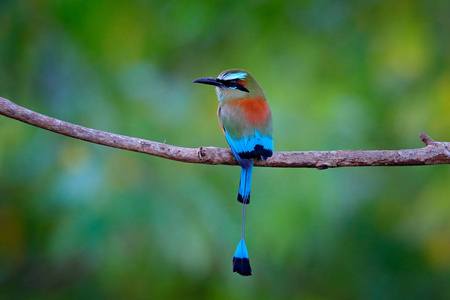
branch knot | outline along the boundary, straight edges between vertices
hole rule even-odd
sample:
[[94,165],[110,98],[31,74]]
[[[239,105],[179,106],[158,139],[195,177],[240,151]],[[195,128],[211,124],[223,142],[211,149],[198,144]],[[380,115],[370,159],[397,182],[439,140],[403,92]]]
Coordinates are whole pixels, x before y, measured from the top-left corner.
[[334,168],[338,166],[336,164],[331,162],[327,162],[319,161],[316,165],[315,167],[319,170],[324,170],[330,168]]
[[208,159],[207,160],[207,156],[206,151],[205,151],[203,146],[200,146],[197,151],[197,155],[200,161],[204,162],[206,163]]

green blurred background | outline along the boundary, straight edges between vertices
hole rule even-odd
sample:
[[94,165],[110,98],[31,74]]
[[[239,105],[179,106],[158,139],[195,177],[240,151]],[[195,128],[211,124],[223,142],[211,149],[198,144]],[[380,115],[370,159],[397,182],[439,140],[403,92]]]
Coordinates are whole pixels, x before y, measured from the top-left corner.
[[[236,201],[240,170],[236,167],[186,164],[126,151],[104,147],[58,135],[0,116],[0,299],[366,299],[450,299],[450,170],[449,166],[348,168],[331,170],[255,168],[251,204],[248,209],[246,239],[255,276],[244,278],[232,272],[231,262],[240,234],[241,206]],[[216,119],[217,100],[213,88],[190,83],[198,77],[215,76],[227,68],[249,69],[264,88],[273,112],[275,150],[397,149],[423,147],[418,135],[423,130],[436,140],[450,141],[450,4],[449,0],[386,1],[197,1],[118,1],[0,1],[0,95],[37,112],[87,127],[186,147],[227,146]]]

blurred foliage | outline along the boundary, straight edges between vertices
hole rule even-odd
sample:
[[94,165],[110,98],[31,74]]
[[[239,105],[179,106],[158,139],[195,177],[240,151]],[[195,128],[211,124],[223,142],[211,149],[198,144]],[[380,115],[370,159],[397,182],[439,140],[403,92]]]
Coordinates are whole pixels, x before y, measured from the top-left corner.
[[[241,207],[235,200],[240,172],[237,167],[190,165],[86,143],[0,117],[0,299],[309,299],[450,299],[450,170],[448,166],[337,169],[325,170],[255,168],[246,237],[255,276],[244,278],[231,272],[231,259],[239,239]],[[450,141],[450,2],[446,0],[341,1],[228,1],[56,0],[21,1],[4,0],[0,2],[0,95],[35,111],[84,126],[186,147],[227,146],[216,119],[217,100],[212,88],[190,84],[194,78],[217,75],[223,70],[236,67],[250,70],[265,90],[274,114],[275,150],[393,149],[423,147],[417,135],[423,130],[436,140]]]

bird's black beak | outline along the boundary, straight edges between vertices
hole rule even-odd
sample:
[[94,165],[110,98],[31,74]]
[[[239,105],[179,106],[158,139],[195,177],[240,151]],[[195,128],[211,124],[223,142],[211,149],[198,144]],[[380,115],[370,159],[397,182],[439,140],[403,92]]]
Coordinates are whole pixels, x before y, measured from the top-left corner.
[[221,86],[224,84],[217,79],[218,78],[209,77],[207,78],[200,78],[193,81],[193,83],[199,83],[211,85],[217,86]]

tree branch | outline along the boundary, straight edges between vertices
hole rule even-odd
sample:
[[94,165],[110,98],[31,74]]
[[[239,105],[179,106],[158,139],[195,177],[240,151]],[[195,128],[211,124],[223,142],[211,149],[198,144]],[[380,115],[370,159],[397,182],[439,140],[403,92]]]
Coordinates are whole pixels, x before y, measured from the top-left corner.
[[[115,134],[84,127],[59,120],[31,111],[8,100],[0,97],[0,114],[29,124],[37,127],[78,139],[106,146],[138,152],[182,162],[191,163],[219,165],[238,165],[236,160],[229,149],[213,147],[185,148],[147,140]],[[314,168],[323,169],[341,167],[372,166],[402,166],[450,164],[450,142],[436,142],[422,131],[419,138],[426,144],[424,148],[398,150],[348,150],[326,151],[308,151],[276,152],[267,161],[255,160],[255,166],[268,167]]]

